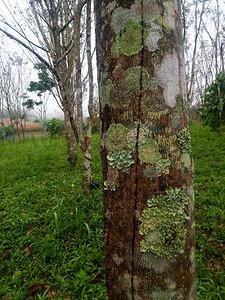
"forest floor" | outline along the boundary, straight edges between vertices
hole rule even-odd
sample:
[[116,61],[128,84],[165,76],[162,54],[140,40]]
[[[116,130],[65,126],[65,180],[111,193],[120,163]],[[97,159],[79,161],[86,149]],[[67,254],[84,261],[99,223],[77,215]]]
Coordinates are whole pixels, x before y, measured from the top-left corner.
[[[102,199],[102,189],[90,191],[88,201],[83,195],[81,190],[82,178],[82,165],[80,151],[78,162],[75,168],[70,166],[67,160],[66,142],[64,138],[54,139],[39,137],[30,137],[15,145],[10,142],[0,144],[0,299],[65,299],[107,299],[104,274],[104,267]],[[192,138],[192,151],[195,163],[195,197],[196,201],[197,269],[198,299],[225,299],[225,280],[224,265],[225,251],[224,247],[225,233],[225,134],[221,137],[198,124],[193,124],[191,128]],[[93,140],[93,179],[101,183],[101,168],[99,152],[99,134],[95,134]]]

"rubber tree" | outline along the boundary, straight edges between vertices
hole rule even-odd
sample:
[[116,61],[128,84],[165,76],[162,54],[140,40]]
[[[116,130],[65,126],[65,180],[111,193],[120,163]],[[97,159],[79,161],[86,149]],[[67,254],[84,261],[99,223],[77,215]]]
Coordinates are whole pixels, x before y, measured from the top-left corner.
[[189,119],[187,115],[182,33],[180,18],[180,3],[176,1],[150,0],[125,0],[109,1],[95,0],[98,76],[100,100],[101,134],[101,155],[104,186],[104,238],[106,253],[106,277],[109,299],[129,299],[133,300],[152,299],[196,299],[194,211],[193,166],[190,151]]

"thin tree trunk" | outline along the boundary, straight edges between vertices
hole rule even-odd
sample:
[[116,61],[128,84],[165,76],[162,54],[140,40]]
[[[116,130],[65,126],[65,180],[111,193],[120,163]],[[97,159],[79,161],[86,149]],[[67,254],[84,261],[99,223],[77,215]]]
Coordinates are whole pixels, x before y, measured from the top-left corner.
[[105,260],[108,294],[109,300],[177,299],[196,300],[195,257],[194,210],[193,171],[190,153],[190,141],[189,126],[186,105],[185,75],[181,32],[180,9],[173,1],[142,0],[138,1],[109,1],[95,0],[98,76],[101,113],[101,155],[104,186],[104,221],[106,256]]
[[76,145],[74,136],[74,132],[73,131],[70,123],[70,119],[67,111],[64,111],[65,130],[67,141],[68,146],[69,162],[73,165],[75,165],[77,161],[77,156]]

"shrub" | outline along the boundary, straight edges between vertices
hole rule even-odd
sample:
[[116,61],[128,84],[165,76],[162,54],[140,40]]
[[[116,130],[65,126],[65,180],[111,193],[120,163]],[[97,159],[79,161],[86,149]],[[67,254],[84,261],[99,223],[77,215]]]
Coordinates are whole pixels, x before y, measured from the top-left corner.
[[64,121],[60,119],[54,118],[52,119],[47,121],[46,124],[46,131],[48,131],[50,136],[50,137],[54,137],[58,135],[62,135],[64,130]]
[[[9,138],[13,133],[12,130],[12,126],[10,125],[6,126],[1,126],[0,129],[0,139],[4,140],[2,139],[4,139],[4,135],[5,133],[5,138]],[[16,131],[16,129],[13,130]]]

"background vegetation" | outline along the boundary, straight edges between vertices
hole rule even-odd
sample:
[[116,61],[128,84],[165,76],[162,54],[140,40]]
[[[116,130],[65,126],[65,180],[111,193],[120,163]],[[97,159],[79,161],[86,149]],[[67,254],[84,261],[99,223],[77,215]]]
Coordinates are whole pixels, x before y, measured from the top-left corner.
[[[82,154],[78,152],[78,161],[76,167],[72,168],[67,161],[67,148],[65,139],[61,137],[56,139],[32,138],[23,139],[21,143],[0,143],[0,273],[0,298],[11,299],[44,299],[48,298],[59,299],[107,299],[104,275],[103,218],[102,188],[90,191],[88,199],[84,197],[81,189],[82,179]],[[196,216],[198,295],[198,299],[224,299],[225,289],[224,261],[225,213],[225,188],[223,184],[225,177],[225,133],[219,138],[217,133],[210,132],[208,127],[203,128],[198,123],[191,126],[195,174]],[[99,151],[99,134],[95,132],[93,140],[93,152],[92,179],[101,182],[101,169]]]

